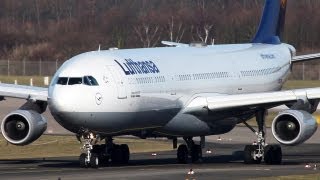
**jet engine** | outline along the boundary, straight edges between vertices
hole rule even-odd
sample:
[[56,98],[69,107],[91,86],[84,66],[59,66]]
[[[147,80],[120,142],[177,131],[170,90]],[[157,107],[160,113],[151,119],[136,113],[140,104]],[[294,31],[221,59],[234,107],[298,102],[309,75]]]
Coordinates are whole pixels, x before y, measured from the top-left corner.
[[277,115],[273,121],[272,126],[272,132],[277,141],[282,144],[287,145],[297,145],[302,143],[309,139],[315,132],[317,129],[317,123],[315,118],[309,113],[305,111],[295,110],[288,110],[281,112],[278,116]]
[[46,129],[47,127],[47,122],[45,118],[40,114],[35,111],[31,110],[17,110],[8,114],[3,120],[1,126],[1,130],[3,135],[6,140],[12,144],[17,145],[26,145],[31,143],[40,137]]

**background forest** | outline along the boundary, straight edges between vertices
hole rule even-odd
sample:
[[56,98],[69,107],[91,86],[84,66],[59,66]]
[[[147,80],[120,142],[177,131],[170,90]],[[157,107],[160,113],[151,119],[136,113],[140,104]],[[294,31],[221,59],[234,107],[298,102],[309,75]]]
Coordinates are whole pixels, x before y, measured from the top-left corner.
[[[24,60],[28,61],[41,59],[46,61],[65,60],[84,51],[96,50],[101,43],[101,49],[107,49],[111,47],[126,48],[134,48],[160,46],[161,40],[166,40],[187,43],[195,41],[202,41],[208,44],[237,43],[250,42],[259,22],[264,0],[0,0],[0,59],[4,60],[8,59],[17,61]],[[320,0],[291,0],[288,1],[286,25],[283,40],[295,46],[300,53],[316,52],[320,50]]]

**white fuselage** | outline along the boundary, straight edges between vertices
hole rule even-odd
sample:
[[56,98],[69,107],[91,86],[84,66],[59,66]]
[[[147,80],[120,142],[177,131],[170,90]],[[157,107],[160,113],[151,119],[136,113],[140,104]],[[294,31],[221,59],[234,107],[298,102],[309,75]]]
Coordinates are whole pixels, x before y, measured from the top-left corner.
[[[238,117],[225,116],[220,119],[212,118],[209,124],[193,116],[180,113],[192,98],[200,94],[235,94],[274,91],[280,90],[291,69],[291,54],[286,44],[275,45],[251,44],[243,44],[241,45],[219,45],[204,47],[176,47],[99,51],[89,52],[77,56],[65,62],[55,75],[49,89],[48,101],[50,110],[57,121],[66,128],[76,133],[82,130],[87,130],[106,135],[145,133],[156,133],[169,136],[204,135],[224,133],[231,130],[237,122],[236,119],[217,128],[221,120]],[[86,85],[82,82],[71,85],[57,83],[60,78],[82,78],[86,76],[93,76],[99,85]]]

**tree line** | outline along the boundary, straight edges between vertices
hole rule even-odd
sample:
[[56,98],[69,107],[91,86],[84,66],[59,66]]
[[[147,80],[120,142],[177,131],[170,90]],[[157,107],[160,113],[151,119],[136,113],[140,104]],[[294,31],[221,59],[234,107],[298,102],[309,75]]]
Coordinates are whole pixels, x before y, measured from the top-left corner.
[[[198,41],[204,42],[208,44],[239,43],[249,42],[253,36],[259,23],[261,12],[263,8],[264,0],[0,0],[0,59],[21,60],[65,60],[84,51],[97,50],[100,44],[102,50],[110,47],[127,48],[135,48],[161,46],[161,40],[164,40],[187,43]],[[290,0],[288,2],[286,23],[283,41],[292,44],[301,52],[308,52],[320,50],[320,0]]]

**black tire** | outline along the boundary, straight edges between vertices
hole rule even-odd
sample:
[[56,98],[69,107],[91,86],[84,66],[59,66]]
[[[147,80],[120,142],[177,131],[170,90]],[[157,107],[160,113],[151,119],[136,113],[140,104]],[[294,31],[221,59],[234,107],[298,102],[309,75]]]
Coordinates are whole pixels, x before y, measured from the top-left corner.
[[202,149],[200,145],[193,145],[193,147],[191,149],[191,159],[193,163],[196,162],[201,158],[202,158]]
[[282,162],[282,151],[281,146],[277,145],[274,145],[274,152],[273,156],[274,154],[273,164],[276,165],[280,165]]
[[282,151],[280,146],[278,145],[269,145],[265,147],[265,151],[264,158],[265,163],[271,165],[276,165],[281,164],[282,160]]
[[82,153],[79,158],[79,163],[81,168],[87,168],[86,157],[88,156],[84,153]]
[[108,164],[109,160],[109,157],[107,153],[106,145],[104,144],[103,144],[99,146],[99,152],[98,150],[99,158],[100,165],[104,165]]
[[122,151],[119,145],[114,145],[112,150],[111,157],[111,162],[114,164],[119,164],[123,161],[122,158]]
[[264,150],[264,162],[267,164],[272,164],[272,158],[273,146],[271,145],[267,145]]
[[95,153],[99,154],[101,151],[101,145],[93,145],[91,151],[91,153]]
[[109,160],[106,153],[106,145],[104,144],[100,144],[102,145],[93,145],[93,147],[91,151],[91,153],[93,153],[98,154],[99,158],[99,164],[101,165],[105,165],[107,164]]
[[90,166],[93,168],[98,168],[99,166],[99,155],[95,153],[92,153],[90,159]]
[[178,163],[185,164],[188,162],[188,149],[186,145],[179,145],[177,152],[177,157]]
[[259,148],[258,147],[257,145],[246,145],[244,151],[244,163],[247,164],[260,164],[262,159],[260,158],[254,159],[254,155],[255,151]]
[[121,143],[120,148],[122,152],[122,154],[121,163],[124,164],[128,164],[130,157],[130,152],[129,148],[127,144],[122,144]]

